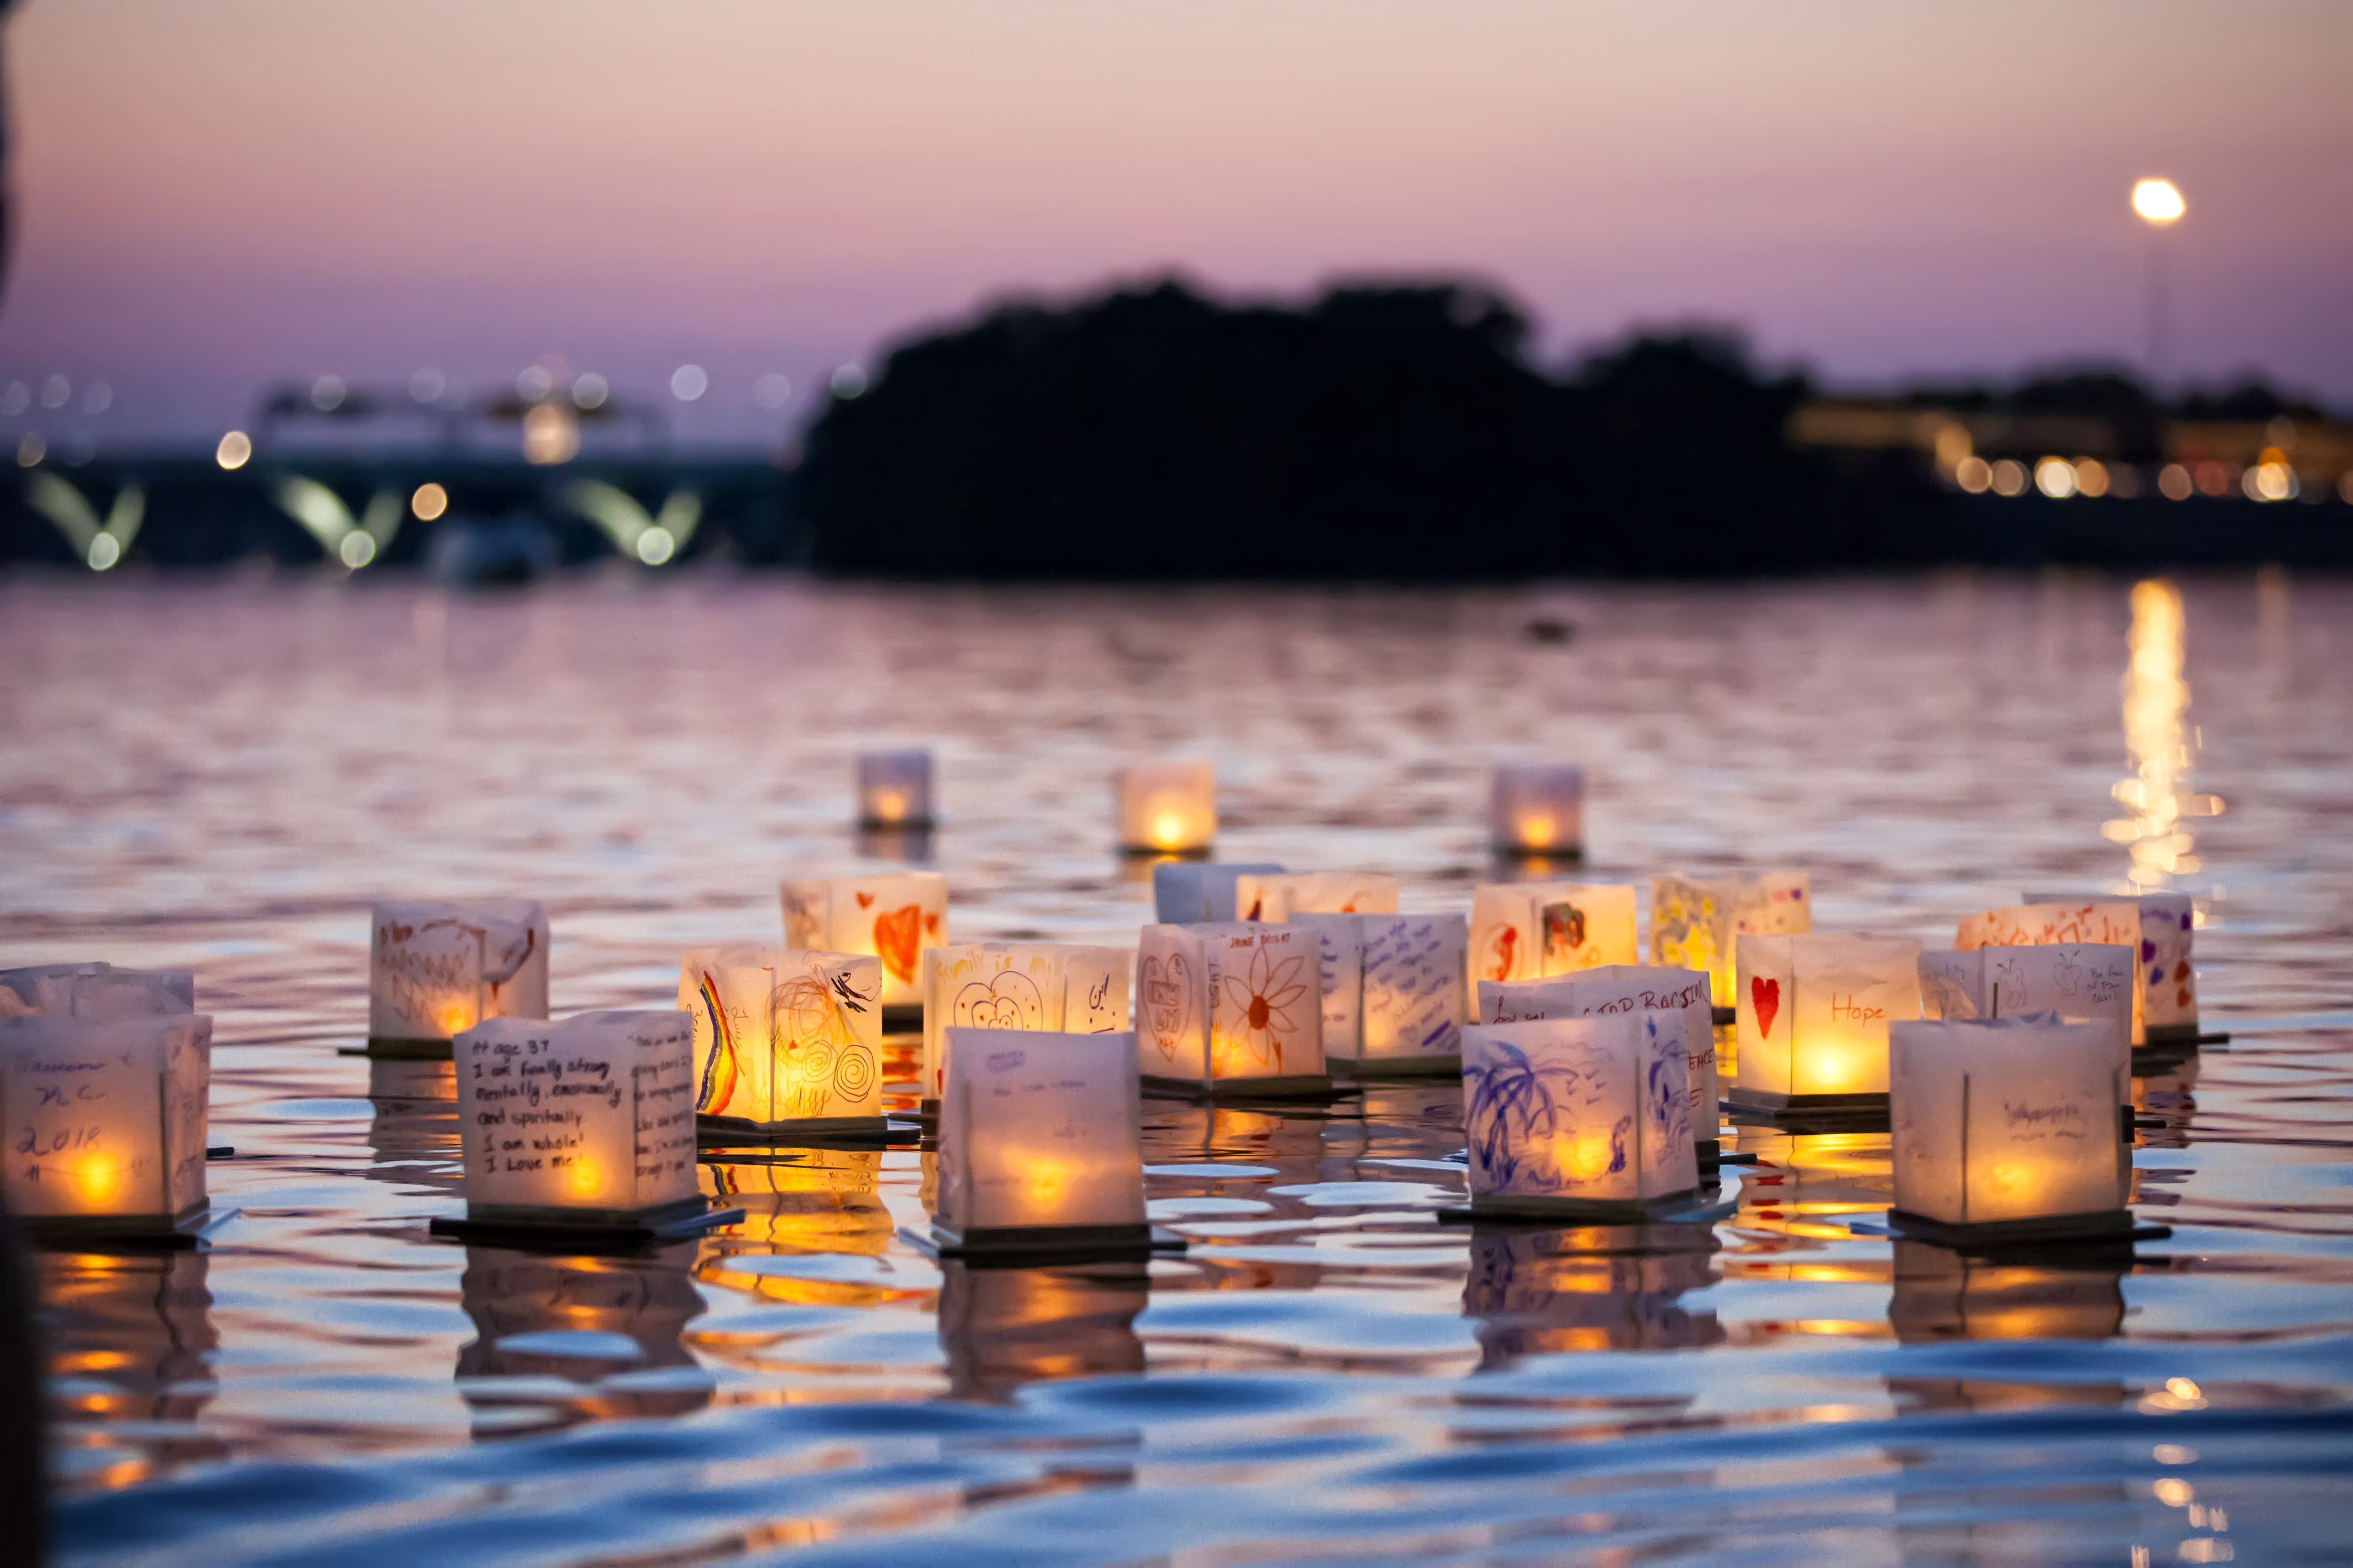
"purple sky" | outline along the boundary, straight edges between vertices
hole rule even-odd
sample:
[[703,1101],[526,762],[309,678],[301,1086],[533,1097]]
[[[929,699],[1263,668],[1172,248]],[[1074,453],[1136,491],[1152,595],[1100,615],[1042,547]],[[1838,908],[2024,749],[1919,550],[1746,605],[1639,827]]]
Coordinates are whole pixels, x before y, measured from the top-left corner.
[[[2177,371],[2208,380],[2249,368],[2353,404],[2353,6],[2343,0],[1947,5],[1186,0],[1184,4],[565,0],[24,0],[7,37],[20,243],[0,329],[0,385],[66,374],[72,400],[1,424],[80,421],[102,440],[217,433],[273,378],[402,382],[426,365],[467,386],[505,383],[542,355],[649,390],[686,360],[710,366],[713,388],[681,424],[713,438],[774,428],[750,395],[754,376],[781,370],[805,393],[833,365],[1006,291],[1057,291],[1176,268],[1223,290],[1297,293],[1335,274],[1467,271],[1496,281],[1533,310],[1555,354],[1642,323],[1699,317],[1743,325],[1771,357],[1802,360],[1841,385],[2138,353],[2145,235],[2126,203],[2136,176],[2172,176],[2191,204],[2169,247]],[[82,412],[95,378],[114,392],[103,415]]]

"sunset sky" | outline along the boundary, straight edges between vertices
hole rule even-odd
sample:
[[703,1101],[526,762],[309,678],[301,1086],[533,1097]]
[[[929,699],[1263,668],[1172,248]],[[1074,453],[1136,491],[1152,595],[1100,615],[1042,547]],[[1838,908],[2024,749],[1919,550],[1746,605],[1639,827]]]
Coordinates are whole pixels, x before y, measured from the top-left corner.
[[687,427],[730,438],[774,426],[749,389],[768,370],[811,389],[831,366],[1008,291],[1060,292],[1175,268],[1226,291],[1296,293],[1336,274],[1471,273],[1493,281],[1531,309],[1555,357],[1640,323],[1704,318],[1746,327],[1765,353],[1849,386],[2139,353],[2145,234],[2126,203],[2136,177],[2163,173],[2181,184],[2190,214],[2169,233],[2178,371],[2209,380],[2246,368],[2353,404],[2353,6],[2341,0],[1955,5],[1281,0],[984,5],[974,0],[24,0],[8,27],[13,179],[21,228],[0,328],[0,380],[106,379],[115,399],[95,426],[111,440],[218,432],[273,378],[400,382],[431,365],[464,386],[505,383],[541,355],[647,390],[691,360],[714,377]]

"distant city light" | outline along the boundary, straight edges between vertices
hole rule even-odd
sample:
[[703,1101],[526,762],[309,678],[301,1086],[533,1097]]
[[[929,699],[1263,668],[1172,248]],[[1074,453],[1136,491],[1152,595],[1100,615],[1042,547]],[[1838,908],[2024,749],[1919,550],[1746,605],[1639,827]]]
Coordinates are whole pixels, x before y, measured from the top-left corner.
[[2199,463],[2191,472],[2197,488],[2207,496],[2219,497],[2229,491],[2235,475],[2221,462],[2210,459]]
[[2132,191],[2132,206],[2138,216],[2152,225],[2168,226],[2180,219],[2186,214],[2186,203],[2179,190],[2171,181],[2161,178],[2147,178],[2137,183]]
[[412,399],[421,405],[430,405],[438,402],[447,391],[447,377],[438,369],[427,367],[417,370],[409,379],[408,387]]
[[448,505],[448,498],[445,488],[437,482],[427,482],[417,487],[411,497],[411,511],[417,519],[423,521],[433,521],[443,515]]
[[671,375],[670,384],[672,395],[681,402],[692,402],[701,398],[708,389],[710,382],[709,374],[699,364],[686,363],[678,367]]
[[2278,502],[2293,499],[2301,491],[2297,478],[2293,468],[2284,461],[2274,457],[2249,468],[2242,479],[2242,489],[2249,499],[2264,502]]
[[1991,485],[1995,492],[2004,497],[2016,497],[2023,493],[2029,481],[2028,469],[2014,459],[2003,458],[1992,465]]
[[1973,455],[1962,458],[1954,468],[1954,479],[1961,489],[1969,494],[1981,494],[1990,489],[1993,481],[1992,466],[1981,458]]
[[554,377],[546,367],[534,363],[519,374],[515,384],[519,395],[527,401],[537,402],[544,400],[554,389]]
[[111,533],[101,531],[91,539],[87,554],[87,562],[91,570],[102,572],[109,570],[121,560],[122,550],[121,542]]
[[575,405],[582,409],[595,409],[604,405],[609,395],[609,384],[606,377],[596,373],[586,372],[575,378],[571,386],[571,395]]
[[2337,487],[2340,498],[2349,504],[2353,504],[2353,468],[2349,468],[2339,476]]
[[319,376],[314,382],[311,393],[311,401],[320,412],[332,412],[343,405],[348,395],[347,384],[339,376],[331,374]]
[[38,432],[26,432],[17,445],[16,460],[21,468],[30,468],[38,465],[46,456],[47,447],[44,437]]
[[534,405],[524,416],[522,443],[524,460],[537,467],[565,463],[577,454],[579,444],[577,422],[569,412],[555,404],[543,403]]
[[2066,499],[2074,495],[2078,488],[2076,473],[2073,466],[2064,459],[2055,457],[2045,457],[2035,465],[2034,477],[2036,488],[2046,497],[2054,500]]
[[792,389],[790,381],[784,374],[772,372],[759,376],[754,384],[754,398],[761,406],[773,411],[783,409],[789,401]]
[[2084,497],[2098,498],[2106,495],[2111,488],[2110,475],[2106,467],[2096,459],[2086,458],[2076,460],[2073,467],[2077,492]]
[[251,458],[254,449],[250,438],[244,431],[232,429],[220,438],[216,450],[216,461],[222,469],[233,471],[243,467]]
[[44,407],[53,409],[63,407],[71,397],[71,383],[63,374],[54,374],[44,381],[39,398]]
[[2167,499],[2177,501],[2186,500],[2193,493],[2194,484],[2188,468],[2181,464],[2172,463],[2165,466],[2160,472],[2158,482],[2159,490]]
[[843,399],[855,399],[863,394],[871,384],[865,368],[854,363],[848,363],[838,367],[829,377],[829,387],[835,396]]

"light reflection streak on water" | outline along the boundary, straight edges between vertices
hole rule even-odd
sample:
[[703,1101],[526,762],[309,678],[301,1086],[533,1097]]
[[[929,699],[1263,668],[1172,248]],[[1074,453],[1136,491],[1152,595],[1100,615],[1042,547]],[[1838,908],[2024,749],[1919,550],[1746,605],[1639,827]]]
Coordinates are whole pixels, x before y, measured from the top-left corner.
[[[1823,924],[1947,941],[1957,915],[2102,868],[2126,590],[2071,579],[1580,594],[1567,647],[1519,642],[1526,601],[1504,596],[881,594],[687,579],[647,590],[580,584],[523,599],[441,600],[403,585],[0,584],[0,851],[10,872],[5,954],[195,963],[219,1025],[215,1194],[246,1213],[178,1278],[52,1258],[58,1438],[74,1561],[1418,1561],[1601,1555],[1905,1558],[2253,1559],[2337,1539],[2353,1218],[2341,1182],[2349,1062],[2341,1032],[2268,1033],[2137,1077],[2138,1203],[2180,1233],[2137,1265],[1986,1268],[1844,1229],[1888,1201],[1885,1137],[1735,1136],[1758,1157],[1730,1219],[1669,1237],[1439,1228],[1429,1211],[1458,1187],[1459,1095],[1400,1084],[1329,1115],[1149,1106],[1149,1195],[1198,1247],[1134,1273],[971,1275],[912,1253],[928,1175],[915,1151],[707,1165],[703,1184],[754,1211],[743,1227],[624,1265],[427,1244],[421,1223],[457,1196],[448,1069],[335,1058],[360,1028],[365,900],[379,890],[540,893],[553,906],[559,1006],[659,1004],[688,942],[773,937],[776,876],[847,847],[851,757],[870,729],[938,736],[957,934],[1122,939],[1144,915],[1139,867],[1111,856],[1104,776],[1122,756],[1199,750],[1222,763],[1231,856],[1398,873],[1409,905],[1459,906],[1480,868],[1483,763],[1496,735],[1587,762],[1598,880],[1795,860],[1814,867]],[[2353,591],[2187,583],[2205,772],[2244,802],[2199,845],[2201,990],[2216,1024],[2344,1007],[2353,847],[2324,827],[2348,808]],[[2192,1485],[2202,1523],[2155,1489]]]

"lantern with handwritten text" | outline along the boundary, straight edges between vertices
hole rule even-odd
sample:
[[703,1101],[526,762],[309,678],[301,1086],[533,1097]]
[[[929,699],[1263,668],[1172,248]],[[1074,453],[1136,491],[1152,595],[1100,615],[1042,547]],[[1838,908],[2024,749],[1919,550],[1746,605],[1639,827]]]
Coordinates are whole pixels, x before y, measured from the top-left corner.
[[1316,944],[1322,1005],[1321,1033],[1325,1060],[1331,1070],[1356,1077],[1452,1076],[1460,1070],[1460,1028],[1469,1020],[1465,971],[1468,929],[1463,916],[1310,912],[1290,914],[1288,925],[1312,934]]
[[710,1206],[697,1189],[693,1026],[684,1012],[605,1010],[560,1021],[495,1017],[462,1033],[455,1043],[463,1186],[467,1205],[466,1226],[436,1226],[437,1231],[558,1228],[659,1235],[708,1222]]
[[0,1021],[0,1121],[10,1139],[0,1192],[17,1221],[37,1234],[176,1239],[202,1226],[207,1209],[205,1168],[212,1018],[174,1008],[144,1012],[26,1014]]
[[881,964],[881,1005],[892,1012],[912,1012],[922,1004],[922,952],[945,942],[949,897],[946,877],[938,872],[905,871],[855,877],[786,881],[781,886],[786,946],[790,949],[876,957]]
[[1636,895],[1634,887],[1553,882],[1482,884],[1474,889],[1470,926],[1470,964],[1474,981],[1517,981],[1570,973],[1604,964],[1637,963]]
[[1796,935],[1748,935],[1738,938],[1736,1076],[1726,1098],[1738,1106],[1772,1111],[1876,1114],[1885,1109],[1888,1080],[1887,1032],[1891,1024],[1920,1017],[1918,961],[1923,948],[1917,941],[1844,933],[1811,933]]
[[1400,891],[1396,878],[1372,874],[1303,873],[1245,873],[1237,879],[1235,920],[1283,923],[1295,913],[1396,913]]
[[871,829],[920,829],[934,826],[934,761],[929,750],[909,749],[860,753],[857,760],[857,784],[860,826]]
[[1150,1246],[1144,1195],[1135,1042],[1130,1033],[1082,1034],[952,1026],[939,1118],[939,1173],[934,1235],[943,1252],[971,1257],[993,1254],[1146,1251]]
[[708,1131],[753,1133],[881,1134],[885,1129],[881,1095],[881,963],[871,956],[747,947],[689,950],[681,964],[678,1006],[692,1019],[696,1110]]
[[944,1090],[950,1053],[947,1031],[952,1028],[988,1028],[1088,1035],[1124,1032],[1129,1028],[1129,991],[1134,954],[1124,948],[1057,944],[1009,943],[951,944],[927,952],[920,1085],[923,1099],[935,1101]]
[[1118,771],[1115,781],[1120,843],[1123,849],[1136,853],[1206,854],[1215,837],[1217,819],[1215,767],[1207,762],[1128,766]]
[[1931,1240],[2128,1234],[2130,1160],[2119,1107],[2129,1104],[2130,1049],[2113,1020],[2068,1024],[2053,1014],[2037,1012],[1989,1019],[1898,1022],[1891,1030],[1891,1085],[1894,1203],[1890,1223]]
[[1331,1088],[1322,1039],[1321,951],[1315,935],[1303,927],[1238,922],[1191,926],[1151,925],[1142,928],[1137,963],[1136,1005],[1139,1071],[1150,1087],[1205,1096],[1230,1093],[1260,1096],[1325,1093]]
[[[2188,893],[2143,892],[2127,899],[2047,892],[2025,893],[2024,903],[2031,907],[2058,906],[2063,921],[2079,914],[2087,921],[2099,920],[2096,906],[2130,902],[2138,912],[2137,964],[2140,997],[2137,1014],[2141,1026],[2133,1038],[2136,1045],[2194,1044],[2200,1036],[2192,952],[2196,922],[2194,901]],[[2111,938],[2081,937],[2076,940],[2115,940]]]
[[448,1057],[453,1036],[489,1017],[543,1017],[548,1011],[548,962],[551,933],[543,907],[533,900],[485,899],[463,901],[407,901],[378,903],[374,909],[370,984],[369,1049],[378,1054]]
[[2128,1040],[2131,1035],[2137,968],[2132,949],[2120,945],[2058,944],[1924,951],[1918,961],[1924,1018],[1983,1019],[2031,1012],[2052,1012],[2067,1022],[2108,1021]]
[[1681,1034],[1651,1015],[1609,1015],[1467,1026],[1463,1032],[1464,1119],[1469,1152],[1468,1179],[1472,1214],[1556,1215],[1565,1219],[1639,1218],[1690,1195],[1699,1181]]
[[1713,1168],[1719,1153],[1719,1079],[1708,976],[1696,971],[1642,965],[1607,965],[1546,979],[1514,982],[1480,981],[1477,985],[1478,1016],[1482,1025],[1599,1016],[1660,1015],[1657,1026],[1674,1034],[1685,1048],[1687,1085],[1694,1141],[1703,1165]]
[[1581,854],[1584,778],[1580,767],[1565,764],[1499,764],[1491,776],[1490,830],[1493,847],[1503,854],[1573,858]]

